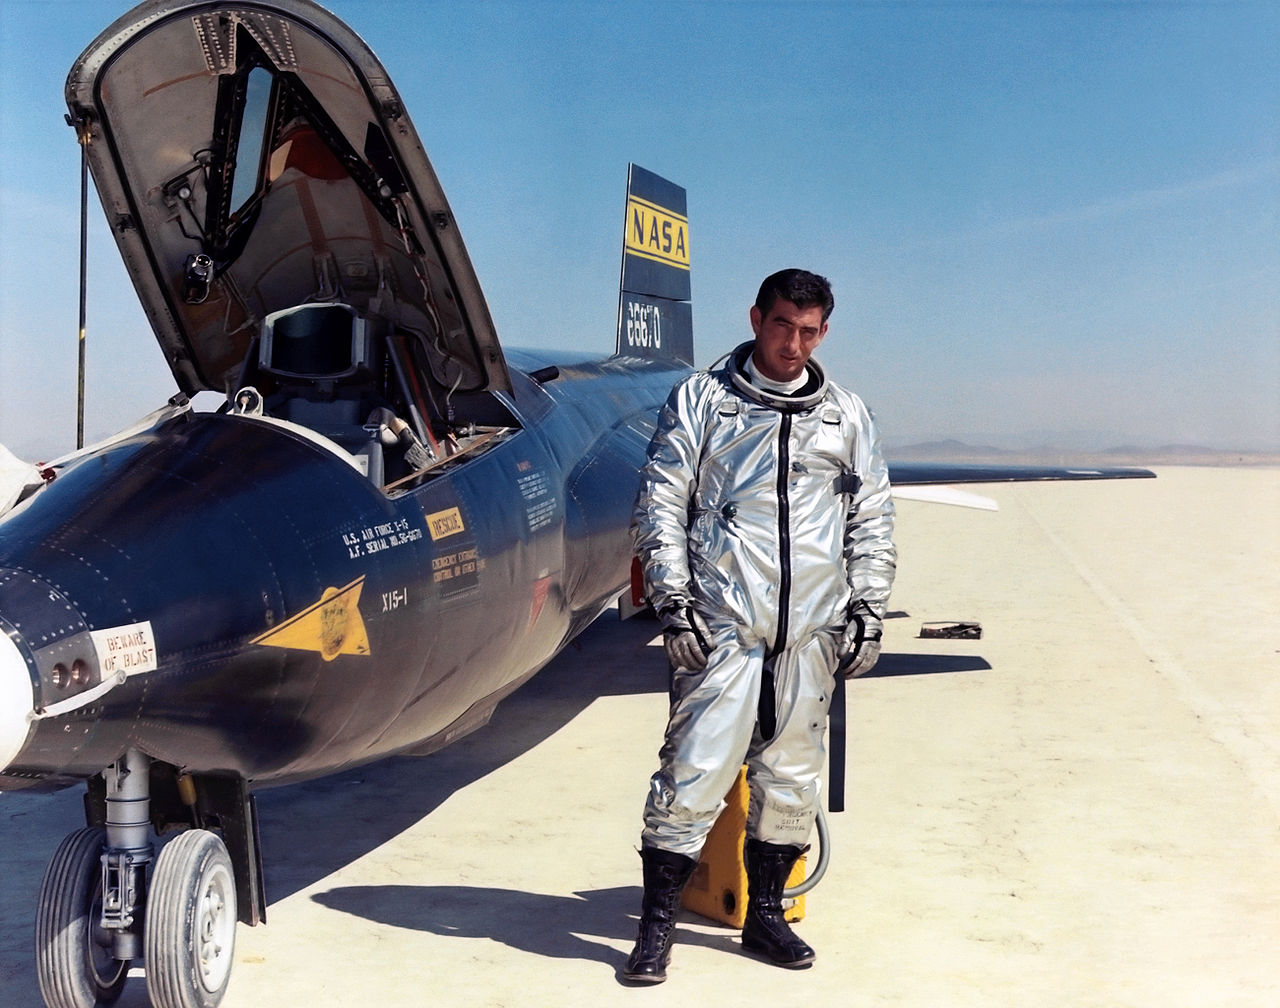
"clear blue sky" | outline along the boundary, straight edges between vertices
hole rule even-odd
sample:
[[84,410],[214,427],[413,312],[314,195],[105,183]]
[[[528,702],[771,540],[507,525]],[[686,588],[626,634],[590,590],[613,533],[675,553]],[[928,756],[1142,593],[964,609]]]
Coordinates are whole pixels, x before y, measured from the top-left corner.
[[[782,266],[802,265],[832,278],[838,305],[819,359],[875,408],[890,445],[944,436],[1014,448],[1052,441],[1077,449],[1173,443],[1280,449],[1280,4],[1272,2],[746,2],[457,2],[333,0],[328,5],[366,39],[395,79],[449,196],[506,345],[612,351],[626,166],[632,160],[689,189],[696,350],[704,363],[748,336],[747,310],[761,277]],[[72,130],[63,123],[62,83],[75,56],[128,5],[96,0],[0,0],[0,440],[27,457],[50,456],[75,444],[79,156]],[[164,401],[175,387],[134,298],[94,196],[91,208],[87,439],[101,438]]]

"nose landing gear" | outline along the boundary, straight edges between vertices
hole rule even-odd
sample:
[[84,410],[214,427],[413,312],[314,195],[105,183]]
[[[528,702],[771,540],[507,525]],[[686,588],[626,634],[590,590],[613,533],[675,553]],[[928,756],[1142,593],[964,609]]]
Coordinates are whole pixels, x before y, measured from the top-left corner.
[[132,962],[145,954],[148,994],[154,1008],[217,1008],[230,978],[238,913],[235,873],[226,847],[219,835],[204,829],[188,829],[169,842],[154,859],[150,841],[149,760],[132,750],[104,773],[107,786],[107,828],[89,827],[69,835],[54,853],[42,883],[36,921],[37,974],[47,1008],[94,1008],[115,1003],[124,988]]

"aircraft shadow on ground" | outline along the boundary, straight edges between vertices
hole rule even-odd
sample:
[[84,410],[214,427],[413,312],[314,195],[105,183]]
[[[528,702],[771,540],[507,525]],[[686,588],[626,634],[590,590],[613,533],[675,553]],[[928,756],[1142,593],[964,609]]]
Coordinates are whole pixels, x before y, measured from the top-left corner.
[[982,657],[975,655],[950,655],[899,653],[885,653],[871,671],[858,678],[867,679],[982,671],[992,670],[992,666]]
[[[654,620],[641,618],[623,621],[606,612],[530,682],[498,706],[489,725],[431,756],[395,758],[318,780],[260,792],[258,798],[268,901],[276,902],[306,888],[356,860],[420,821],[455,793],[518,758],[563,728],[599,697],[661,693],[667,689],[668,675],[663,649],[646,645],[660,632]],[[977,656],[887,653],[865,679],[980,671],[992,667]],[[298,837],[325,835],[324,845],[298,844]],[[335,816],[345,822],[342,830],[332,829]]]
[[[489,725],[432,756],[394,758],[319,780],[262,791],[257,795],[268,904],[285,899],[355,861],[423,819],[456,792],[518,758],[563,728],[600,696],[663,693],[669,678],[662,648],[646,646],[659,633],[656,622],[644,618],[622,621],[606,613],[523,688],[498,706]],[[21,878],[34,880],[20,894],[30,899],[60,829],[75,828],[79,803],[69,790],[55,799],[14,795],[0,824],[0,840],[8,867],[27,866]],[[991,668],[983,659],[972,656],[887,653],[868,676],[872,678],[978,671]],[[599,916],[603,928],[606,913],[616,922],[623,902],[634,902],[634,891],[628,901],[618,901]],[[541,900],[534,894],[513,894],[512,899]],[[324,843],[299,842],[300,838],[322,836]],[[427,890],[428,901],[433,905],[440,890]],[[613,900],[596,894],[590,905]],[[582,913],[581,899],[574,899],[574,914]]]
[[[348,788],[404,789],[410,799],[391,825],[381,820],[382,809],[361,817],[362,827],[343,850],[323,852],[321,864],[308,852],[285,852],[307,875],[295,878],[291,890],[304,887],[375,847],[387,835],[408,827],[457,790],[515,758],[564,726],[598,696],[661,692],[667,688],[667,669],[661,648],[644,646],[658,633],[655,622],[641,619],[620,624],[604,617],[528,685],[499,707],[490,726],[425,761],[398,760],[346,775]],[[619,969],[626,955],[608,943],[633,937],[638,886],[553,895],[488,887],[388,885],[338,887],[314,894],[311,899],[328,908],[395,927],[450,937],[485,938],[543,957],[597,961]],[[868,677],[893,677],[987,670],[992,666],[978,656],[887,653]],[[298,822],[302,791],[322,792],[325,781],[282,790],[292,792],[272,813],[289,832],[305,831],[307,824]],[[681,941],[729,949],[735,944],[736,933],[682,933]],[[270,896],[282,898],[281,886],[272,878]],[[595,666],[607,660],[610,673],[601,676]]]
[[[432,756],[391,759],[322,779],[258,793],[267,897],[270,905],[303,890],[362,857],[426,817],[453,794],[526,753],[564,727],[599,697],[665,693],[669,676],[662,648],[646,646],[658,633],[657,623],[643,617],[624,622],[607,613],[523,688],[499,705],[489,725]],[[548,957],[591,960],[618,969],[624,956],[608,943],[633,938],[639,885],[562,896],[459,886],[387,886],[335,888],[312,898],[331,909],[430,933],[481,936]],[[79,788],[53,796],[6,795],[0,807],[0,845],[10,877],[0,891],[6,897],[0,915],[0,977],[8,984],[29,979],[29,932],[41,873],[60,834],[80,825]],[[976,656],[887,653],[868,677],[882,678],[984,670],[991,666]],[[684,931],[679,940],[731,951],[737,935]]]
[[[616,969],[622,966],[627,954],[614,948],[609,942],[634,938],[639,887],[627,886],[562,895],[543,894],[499,888],[387,885],[339,887],[311,897],[325,907],[394,927],[451,937],[488,939],[541,957],[602,962]],[[730,950],[738,932],[710,933],[681,929],[680,943]],[[709,922],[685,911],[683,917],[703,923]]]
[[[885,652],[871,671],[860,678],[867,679],[965,672],[988,671],[993,668],[986,660],[977,655],[954,654],[944,655],[925,653]],[[887,613],[886,620],[911,619],[911,614],[905,611],[894,610]]]
[[[623,621],[606,612],[528,683],[498,706],[489,724],[438,752],[425,757],[396,757],[325,778],[260,792],[257,797],[268,902],[280,901],[360,858],[423,819],[456,792],[520,757],[567,725],[598,697],[664,692],[667,687],[667,672],[662,648],[646,646],[658,632],[655,621],[643,619]],[[298,844],[298,837],[325,835],[324,847]],[[346,824],[340,831],[331,828],[336,817]]]

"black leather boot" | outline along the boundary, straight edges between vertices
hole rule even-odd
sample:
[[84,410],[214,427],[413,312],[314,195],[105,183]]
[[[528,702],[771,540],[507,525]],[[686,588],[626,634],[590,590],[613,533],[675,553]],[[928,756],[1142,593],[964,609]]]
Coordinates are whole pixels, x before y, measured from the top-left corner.
[[665,981],[675,923],[676,912],[681,893],[698,863],[685,855],[645,846],[640,852],[643,866],[643,900],[637,942],[622,971],[621,978],[635,983],[655,984]]
[[748,887],[748,901],[742,938],[743,949],[763,955],[774,963],[789,968],[799,968],[809,966],[815,959],[814,950],[796,935],[785,920],[782,898],[791,869],[804,849],[796,846],[772,844],[764,841],[747,839],[744,850]]

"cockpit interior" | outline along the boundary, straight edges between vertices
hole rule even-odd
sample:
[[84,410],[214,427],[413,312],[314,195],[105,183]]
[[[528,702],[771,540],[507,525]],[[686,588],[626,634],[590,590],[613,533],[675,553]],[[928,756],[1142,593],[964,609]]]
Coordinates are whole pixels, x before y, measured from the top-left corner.
[[353,464],[388,493],[406,489],[497,442],[519,424],[505,403],[491,393],[460,393],[432,379],[429,355],[422,334],[394,327],[382,317],[361,315],[353,306],[338,302],[313,302],[269,313],[245,361],[237,390],[226,406],[233,413],[272,419],[305,430],[349,455]]

